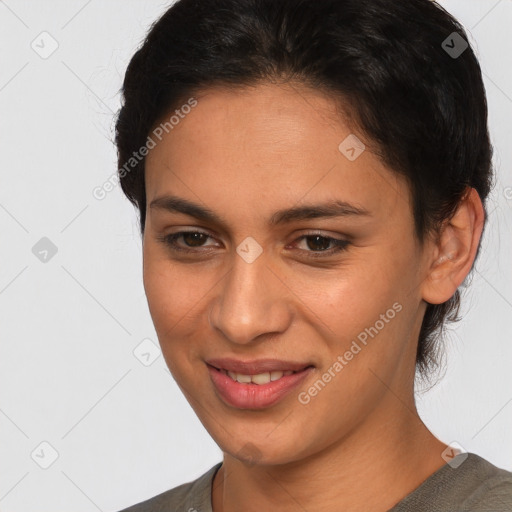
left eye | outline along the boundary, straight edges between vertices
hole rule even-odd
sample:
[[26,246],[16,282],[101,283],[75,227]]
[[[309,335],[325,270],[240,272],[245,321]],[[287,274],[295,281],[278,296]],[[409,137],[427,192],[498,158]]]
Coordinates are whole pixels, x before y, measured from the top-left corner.
[[[170,250],[192,253],[198,253],[201,247],[212,247],[210,246],[204,246],[204,242],[208,239],[212,237],[206,233],[195,231],[188,231],[184,232],[179,232],[161,237],[157,238],[172,249]],[[316,257],[322,253],[331,254],[345,249],[349,244],[348,240],[339,239],[318,234],[306,234],[298,238],[294,243],[300,242],[305,240],[308,249],[299,249],[302,251],[312,253],[311,256]],[[178,241],[180,238],[185,244],[185,246],[179,244]]]
[[[347,246],[349,242],[345,240],[331,237],[324,236],[319,234],[307,234],[309,235],[304,235],[299,238],[298,241],[306,240],[306,244],[308,248],[313,250],[310,252],[326,252],[330,253],[339,251],[344,250]],[[331,247],[329,250],[329,245]]]

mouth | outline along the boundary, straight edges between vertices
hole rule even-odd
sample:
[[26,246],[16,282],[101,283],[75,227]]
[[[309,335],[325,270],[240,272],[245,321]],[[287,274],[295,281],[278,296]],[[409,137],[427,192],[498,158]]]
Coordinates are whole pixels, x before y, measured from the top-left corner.
[[264,359],[248,361],[244,361],[227,358],[221,359],[206,360],[206,364],[223,373],[239,383],[263,385],[289,375],[303,371],[313,365],[309,363],[294,362],[274,359]]
[[290,391],[301,383],[315,368],[312,364],[273,360],[241,361],[230,359],[206,360],[210,376],[218,395],[224,402],[233,407],[245,409],[259,409],[271,406],[283,398]]

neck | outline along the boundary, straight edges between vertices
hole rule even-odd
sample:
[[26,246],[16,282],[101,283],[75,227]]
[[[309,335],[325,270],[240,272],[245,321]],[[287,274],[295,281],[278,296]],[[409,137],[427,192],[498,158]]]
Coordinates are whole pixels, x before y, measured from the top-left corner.
[[351,433],[321,451],[301,460],[279,465],[267,464],[248,466],[225,452],[223,464],[216,475],[212,487],[212,498],[213,512],[257,511],[277,508],[282,512],[294,512],[299,509],[332,512],[387,511],[416,488],[433,473],[446,464],[440,455],[447,446],[431,434],[419,418],[412,396],[409,400],[402,401],[391,391],[378,409]]

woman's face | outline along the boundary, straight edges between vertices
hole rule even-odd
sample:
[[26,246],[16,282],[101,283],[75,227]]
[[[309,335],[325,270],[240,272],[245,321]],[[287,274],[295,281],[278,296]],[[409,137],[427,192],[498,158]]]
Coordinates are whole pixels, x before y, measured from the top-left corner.
[[[366,435],[374,443],[410,412],[417,338],[425,305],[422,301],[422,283],[426,276],[429,260],[416,242],[409,191],[404,180],[388,170],[368,147],[362,152],[353,136],[365,139],[343,122],[330,99],[309,89],[271,84],[236,92],[212,88],[197,98],[197,105],[180,113],[179,121],[150,152],[146,161],[147,212],[144,237],[144,283],[151,314],[168,367],[201,421],[223,451],[245,461],[275,464],[301,460],[350,437]],[[184,213],[184,201],[197,206]],[[249,384],[247,375],[260,374]],[[230,369],[231,376],[215,368]],[[169,236],[185,232],[173,240]]]

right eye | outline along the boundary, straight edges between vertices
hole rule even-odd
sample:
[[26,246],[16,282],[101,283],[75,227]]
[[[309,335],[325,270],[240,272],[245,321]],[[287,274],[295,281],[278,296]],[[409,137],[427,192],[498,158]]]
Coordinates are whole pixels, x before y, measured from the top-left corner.
[[[208,238],[212,238],[209,234],[199,231],[183,231],[159,237],[158,240],[162,242],[173,250],[184,252],[200,252],[193,247],[199,248],[204,246],[203,244]],[[182,239],[185,244],[185,246],[179,244],[178,240]]]

